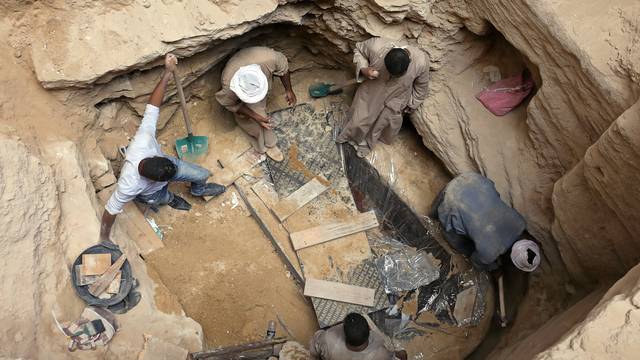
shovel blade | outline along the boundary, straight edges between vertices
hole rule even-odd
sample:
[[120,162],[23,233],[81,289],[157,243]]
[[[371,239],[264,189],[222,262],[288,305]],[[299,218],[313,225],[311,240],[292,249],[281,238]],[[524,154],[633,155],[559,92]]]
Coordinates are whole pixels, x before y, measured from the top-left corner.
[[316,98],[323,97],[329,95],[330,89],[333,84],[329,83],[326,83],[322,82],[324,83],[320,83],[312,84],[309,88],[309,94],[312,98]]
[[185,160],[191,160],[207,153],[208,149],[208,137],[204,136],[196,136],[190,135],[186,137],[176,140],[176,147],[177,153],[179,158]]

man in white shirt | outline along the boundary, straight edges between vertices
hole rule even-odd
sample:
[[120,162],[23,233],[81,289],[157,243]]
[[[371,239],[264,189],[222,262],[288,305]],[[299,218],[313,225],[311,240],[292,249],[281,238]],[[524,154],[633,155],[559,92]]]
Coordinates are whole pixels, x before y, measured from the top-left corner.
[[152,92],[139,128],[126,150],[126,156],[116,188],[107,203],[102,217],[100,241],[108,241],[111,229],[117,215],[121,213],[126,203],[133,200],[149,204],[153,206],[167,205],[179,210],[190,210],[191,206],[186,200],[168,191],[168,182],[172,181],[191,182],[190,193],[195,196],[216,196],[226,191],[223,185],[205,182],[211,174],[208,170],[197,165],[163,154],[156,139],[156,128],[159,112],[166,88],[168,82],[177,65],[177,58],[172,54],[168,54],[165,59],[165,70],[161,79]]

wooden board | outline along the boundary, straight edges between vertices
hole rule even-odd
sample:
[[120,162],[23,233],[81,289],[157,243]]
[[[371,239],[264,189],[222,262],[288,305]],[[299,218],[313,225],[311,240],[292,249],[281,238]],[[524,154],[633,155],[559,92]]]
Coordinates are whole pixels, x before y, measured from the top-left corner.
[[266,156],[257,154],[251,149],[246,151],[235,159],[228,163],[222,163],[224,169],[215,171],[213,175],[210,179],[211,181],[225,186],[229,186],[246,172],[266,159]]
[[322,225],[298,232],[290,234],[292,244],[295,250],[297,250],[343,237],[352,234],[373,228],[378,227],[378,222],[374,211],[358,214],[344,222],[338,222]]
[[118,294],[119,292],[120,287],[121,283],[121,279],[122,271],[118,271],[113,281],[111,282],[106,291],[109,294]]
[[[144,256],[164,246],[163,242],[158,237],[146,220],[140,209],[132,202],[126,204],[122,213],[117,216],[116,220],[124,229],[129,236],[134,242],[139,253]],[[108,190],[104,190],[98,193],[98,196],[104,205],[111,195],[112,189]]]
[[477,291],[477,286],[473,286],[458,293],[455,306],[454,312],[453,314],[456,321],[460,324],[464,321],[472,317],[476,299]]
[[97,275],[102,275],[111,265],[111,254],[82,254],[82,276]]
[[257,182],[251,186],[251,190],[255,193],[266,206],[272,209],[275,204],[279,201],[279,197],[276,191],[273,187],[273,185],[264,179],[262,179]]
[[279,221],[275,217],[269,209],[251,189],[251,184],[243,178],[238,178],[234,184],[240,196],[246,204],[248,209],[272,244],[276,251],[296,280],[300,284],[304,283],[301,267],[296,254],[289,240],[289,234]]
[[164,340],[146,334],[144,335],[145,341],[142,351],[138,355],[137,360],[185,360],[188,356],[188,350],[170,343],[164,341]]
[[305,281],[304,296],[316,297],[366,306],[374,306],[375,290],[363,287],[356,286],[335,282],[309,278]]
[[323,176],[317,176],[285,198],[279,201],[272,209],[274,213],[280,221],[284,221],[292,214],[328,189],[328,182]]
[[126,260],[126,256],[123,253],[108,269],[104,274],[100,276],[97,281],[89,286],[89,292],[96,297],[103,293],[110,285],[117,275],[121,267]]

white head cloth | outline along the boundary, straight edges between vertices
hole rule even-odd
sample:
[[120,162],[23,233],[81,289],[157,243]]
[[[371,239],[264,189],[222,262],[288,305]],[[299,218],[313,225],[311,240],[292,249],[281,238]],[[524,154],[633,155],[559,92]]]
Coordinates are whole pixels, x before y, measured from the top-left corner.
[[266,76],[262,71],[259,65],[255,64],[240,67],[232,77],[230,84],[230,88],[238,97],[242,102],[250,104],[258,103],[266,97],[268,90],[268,81]]
[[[511,259],[515,266],[519,269],[526,272],[532,272],[539,266],[540,262],[540,248],[534,241],[526,239],[522,239],[515,242],[512,247],[511,252]],[[535,258],[533,259],[533,263],[529,263],[528,258],[528,254],[527,250],[530,250],[536,254]]]

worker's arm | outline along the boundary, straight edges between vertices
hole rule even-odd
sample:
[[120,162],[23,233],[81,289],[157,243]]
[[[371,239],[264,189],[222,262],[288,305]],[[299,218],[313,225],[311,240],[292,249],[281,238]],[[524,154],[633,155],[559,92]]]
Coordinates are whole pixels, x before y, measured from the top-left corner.
[[325,344],[325,330],[317,330],[310,341],[309,348],[311,359],[316,360],[322,360],[324,355],[326,355],[327,348],[327,344]]
[[164,61],[165,69],[161,79],[156,86],[153,91],[148,102],[148,104],[158,107],[160,107],[162,103],[164,96],[167,84],[173,73],[177,67],[177,57],[172,54],[167,54],[165,57],[165,63]]
[[297,100],[296,96],[292,88],[290,76],[289,72],[286,73],[286,74],[280,77],[282,83],[285,90],[285,94],[287,102],[289,106],[293,106],[296,104]]
[[243,103],[239,108],[237,112],[246,116],[256,121],[261,127],[268,129],[273,129],[272,118],[269,116],[265,116],[261,115],[254,111]]
[[408,104],[408,108],[412,111],[416,110],[422,103],[426,97],[428,91],[429,77],[430,79],[429,68],[429,61],[427,60],[426,68],[422,72],[414,81],[410,100]]
[[379,72],[370,66],[370,61],[372,56],[375,52],[375,45],[380,39],[375,37],[365,41],[357,43],[354,49],[354,54],[353,61],[356,66],[356,79],[358,83],[364,81],[364,78],[373,79],[377,78]]
[[285,95],[287,102],[289,106],[294,106],[297,101],[295,94],[292,88],[288,60],[285,55],[280,52],[273,51],[272,61],[273,75],[280,77],[282,83],[285,90]]
[[111,214],[105,209],[103,213],[101,221],[100,236],[100,241],[102,242],[109,241],[110,232],[114,222],[115,222],[116,216]]

